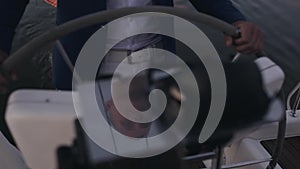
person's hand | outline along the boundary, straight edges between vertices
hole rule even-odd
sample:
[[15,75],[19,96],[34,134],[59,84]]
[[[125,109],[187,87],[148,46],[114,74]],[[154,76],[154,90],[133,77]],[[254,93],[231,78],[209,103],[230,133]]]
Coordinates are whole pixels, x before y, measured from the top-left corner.
[[244,21],[237,21],[239,22],[235,22],[233,25],[239,29],[241,34],[241,37],[237,39],[233,39],[232,37],[228,36],[225,37],[226,45],[227,46],[234,46],[237,51],[244,54],[253,54],[257,53],[261,51],[263,47],[262,33],[260,29],[254,24],[250,22]]

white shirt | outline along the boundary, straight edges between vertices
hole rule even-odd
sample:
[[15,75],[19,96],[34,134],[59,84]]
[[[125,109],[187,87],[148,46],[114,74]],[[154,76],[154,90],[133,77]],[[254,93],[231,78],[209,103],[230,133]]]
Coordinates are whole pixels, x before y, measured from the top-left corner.
[[[151,17],[145,16],[139,17],[127,17],[126,19],[122,19],[117,22],[113,24],[109,24],[108,31],[108,40],[114,42],[122,40],[118,45],[114,47],[114,49],[135,51],[156,43],[161,40],[161,36],[153,34],[147,34],[137,35],[133,37],[129,38],[125,40],[120,38],[125,34],[129,35],[130,34],[144,30],[150,30],[157,29],[155,22]],[[107,0],[107,10],[122,8],[126,7],[130,7],[147,6],[152,5],[152,0]]]

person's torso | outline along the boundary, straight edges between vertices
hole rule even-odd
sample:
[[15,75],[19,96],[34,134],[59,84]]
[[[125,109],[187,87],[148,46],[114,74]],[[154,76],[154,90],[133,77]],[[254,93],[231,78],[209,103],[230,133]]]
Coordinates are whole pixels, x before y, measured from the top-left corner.
[[[86,15],[97,12],[107,10],[107,0],[91,0],[87,1],[77,0],[57,0],[57,10],[56,21],[57,25],[63,24],[69,21]],[[107,23],[99,23],[99,24],[88,27],[64,36],[60,40],[64,47],[72,63],[75,64],[76,60],[81,49],[87,40],[99,29]],[[72,85],[72,72],[69,71],[58,51],[55,48],[53,56],[53,72],[54,86],[60,89],[71,89]],[[152,5],[169,6],[173,6],[173,0],[152,0]],[[162,40],[164,44],[168,44],[165,48],[172,50],[174,49],[173,44],[164,38]],[[143,5],[140,1],[146,2],[145,5],[150,1],[134,0],[136,2],[138,1],[138,5]],[[113,7],[120,7],[124,2]],[[152,37],[147,37],[151,39],[148,43],[152,43]],[[134,44],[141,44],[137,38],[138,42]],[[147,46],[147,44],[143,44],[142,46]],[[164,43],[165,40],[168,43]],[[135,48],[141,48],[139,46]],[[128,50],[134,50],[133,48]],[[119,1],[125,1],[121,0]]]
[[[173,6],[173,0],[90,0],[86,2],[79,0],[58,0],[57,7],[57,24],[59,25],[71,20],[88,14],[105,10],[117,9],[118,8],[128,7],[147,6],[154,5],[169,6]],[[152,34],[144,35],[140,35],[124,40],[116,46],[114,48],[121,49],[132,50],[134,51],[159,41],[161,37],[157,35]],[[150,23],[154,20],[148,19],[132,19],[128,24],[127,20],[122,21],[121,25],[117,27],[111,28],[111,32],[114,32],[108,36],[116,35],[121,32],[127,31],[128,32],[134,32],[138,29],[140,30],[146,28],[150,25],[155,29],[153,24]],[[80,41],[84,42],[96,31],[105,23],[99,23],[98,25],[89,27],[84,29],[77,34],[72,34],[72,36],[76,36],[76,39],[72,40],[72,44],[76,41]],[[80,46],[84,44],[79,42]]]
[[[120,38],[125,36],[124,35],[130,36],[131,35],[148,30],[153,31],[157,31],[159,28],[158,24],[154,23],[156,22],[155,18],[148,16],[140,16],[138,17],[126,17],[118,20],[108,25],[107,29],[109,29],[107,33],[108,43],[113,42],[120,42],[112,49],[121,50],[128,50],[135,51],[146,47],[156,43],[161,40],[161,36],[153,34],[142,34],[133,36],[126,39]],[[129,7],[141,7],[150,6],[156,3],[151,0],[106,0],[106,9],[109,10],[122,8]]]

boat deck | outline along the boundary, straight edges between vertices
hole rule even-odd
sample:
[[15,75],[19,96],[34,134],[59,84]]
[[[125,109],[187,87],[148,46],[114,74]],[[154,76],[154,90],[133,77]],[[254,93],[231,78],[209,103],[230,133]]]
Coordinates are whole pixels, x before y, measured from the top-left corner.
[[[282,153],[279,159],[279,163],[282,168],[285,169],[300,169],[300,136],[296,137],[287,138],[285,141]],[[262,141],[261,143],[266,150],[271,154],[276,142],[275,140],[268,140],[266,141]]]

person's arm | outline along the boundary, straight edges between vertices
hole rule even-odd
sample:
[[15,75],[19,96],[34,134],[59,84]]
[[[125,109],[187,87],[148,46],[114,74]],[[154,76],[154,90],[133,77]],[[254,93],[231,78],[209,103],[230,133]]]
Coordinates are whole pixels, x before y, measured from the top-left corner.
[[[262,50],[262,34],[260,30],[257,26],[252,23],[247,21],[243,15],[239,10],[235,8],[230,0],[190,0],[194,7],[199,11],[216,17],[227,22],[235,26],[240,29],[241,34],[241,38],[235,40],[234,45],[237,51],[247,54],[251,54],[256,53]],[[233,40],[230,36],[226,36],[226,42],[225,42],[227,46],[233,46]]]
[[237,21],[246,20],[242,13],[234,7],[231,1],[229,0],[190,0],[190,1],[196,9],[200,12],[201,12],[214,16],[231,24],[232,24]]

